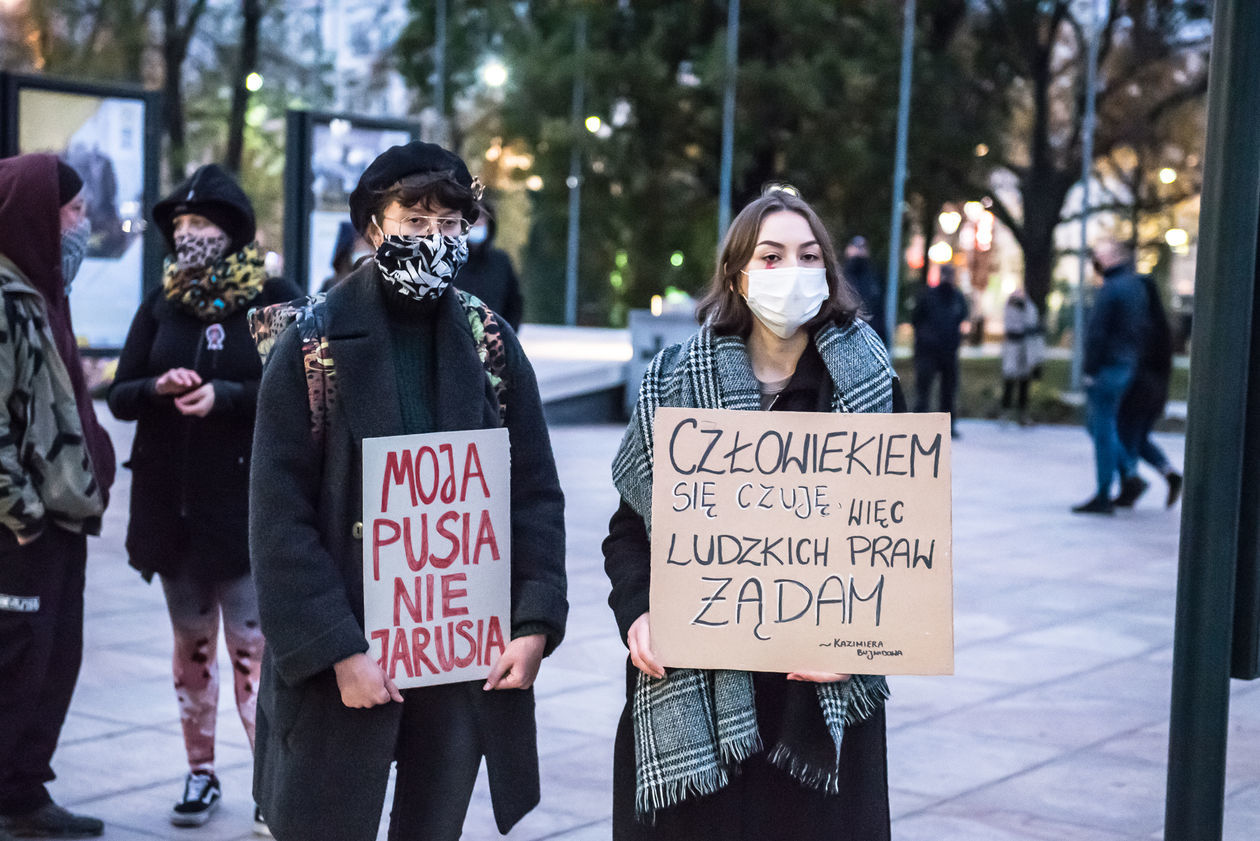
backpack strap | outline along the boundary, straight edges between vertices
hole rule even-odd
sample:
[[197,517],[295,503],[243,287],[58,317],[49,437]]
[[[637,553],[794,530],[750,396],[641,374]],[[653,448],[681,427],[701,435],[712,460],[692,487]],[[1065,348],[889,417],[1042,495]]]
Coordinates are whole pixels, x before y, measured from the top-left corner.
[[498,400],[501,426],[506,424],[508,406],[506,372],[507,365],[506,350],[503,340],[501,323],[493,311],[478,298],[461,290],[458,294],[465,311],[477,348],[478,355],[489,382]]
[[276,341],[284,330],[296,323],[300,334],[304,371],[307,383],[312,435],[318,441],[322,441],[328,409],[335,401],[337,391],[332,358],[323,326],[325,294],[321,293],[289,301],[252,309],[248,313],[249,327],[264,366]]
[[306,378],[312,437],[318,442],[323,441],[328,413],[337,401],[338,391],[334,363],[328,339],[323,332],[323,307],[313,308],[310,316],[299,323],[297,328],[300,332],[304,374]]

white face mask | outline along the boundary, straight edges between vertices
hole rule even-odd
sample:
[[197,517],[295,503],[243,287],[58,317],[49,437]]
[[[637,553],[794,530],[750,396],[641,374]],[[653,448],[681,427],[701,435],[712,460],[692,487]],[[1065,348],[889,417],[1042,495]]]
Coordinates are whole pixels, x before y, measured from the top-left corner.
[[745,272],[749,280],[746,300],[753,313],[764,326],[782,339],[787,339],[815,316],[829,296],[825,269],[791,266],[769,269],[757,269]]

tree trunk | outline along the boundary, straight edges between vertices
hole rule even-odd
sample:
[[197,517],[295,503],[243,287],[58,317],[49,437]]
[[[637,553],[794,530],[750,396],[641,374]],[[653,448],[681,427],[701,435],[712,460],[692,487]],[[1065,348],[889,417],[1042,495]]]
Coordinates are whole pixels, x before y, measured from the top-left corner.
[[207,0],[197,0],[190,9],[186,21],[181,25],[179,18],[179,0],[163,0],[163,37],[162,50],[164,62],[164,121],[169,142],[168,157],[168,173],[172,183],[178,183],[185,178],[188,158],[186,144],[186,130],[182,86],[182,66],[187,54],[187,50],[198,20],[205,8]]
[[229,120],[227,148],[224,165],[230,172],[240,175],[243,158],[245,121],[250,93],[246,85],[247,78],[256,68],[258,57],[259,29],[263,11],[261,0],[242,0],[242,16],[241,45]]
[[164,68],[163,104],[165,125],[169,144],[167,160],[168,164],[168,175],[172,184],[180,183],[185,176],[187,161],[185,118],[182,95],[182,65],[186,51],[186,42],[179,31],[177,16],[177,0],[166,0],[163,10],[164,30],[163,50]]
[[1074,181],[1072,177],[1062,172],[1052,170],[1030,173],[1030,178],[1020,185],[1024,211],[1023,240],[1025,292],[1038,308],[1044,313],[1046,298],[1051,288],[1055,257],[1054,233],[1058,225],[1067,193]]

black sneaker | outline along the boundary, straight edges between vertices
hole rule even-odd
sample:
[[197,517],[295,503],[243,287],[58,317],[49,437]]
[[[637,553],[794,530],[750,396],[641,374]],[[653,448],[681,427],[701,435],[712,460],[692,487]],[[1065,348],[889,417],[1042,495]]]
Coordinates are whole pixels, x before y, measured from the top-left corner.
[[1113,501],[1113,505],[1117,507],[1132,507],[1149,486],[1147,482],[1135,473],[1133,476],[1127,477],[1122,480],[1120,493]]
[[256,804],[255,806],[253,820],[253,831],[255,835],[269,838],[273,836],[261,812],[261,808]]
[[1171,508],[1177,501],[1182,490],[1183,478],[1180,473],[1170,472],[1166,477],[1168,488],[1166,503],[1166,508]]
[[54,803],[50,802],[24,815],[7,817],[3,826],[9,835],[18,838],[39,838],[44,837],[67,838],[81,838],[96,837],[103,834],[104,826],[103,821],[91,817],[73,814]]
[[1114,507],[1112,502],[1108,496],[1104,494],[1099,494],[1082,504],[1072,507],[1071,512],[1076,513],[1100,514],[1109,515],[1114,514]]
[[182,799],[173,808],[170,815],[170,822],[176,826],[191,827],[204,825],[218,806],[221,795],[220,783],[214,774],[192,772],[186,778]]

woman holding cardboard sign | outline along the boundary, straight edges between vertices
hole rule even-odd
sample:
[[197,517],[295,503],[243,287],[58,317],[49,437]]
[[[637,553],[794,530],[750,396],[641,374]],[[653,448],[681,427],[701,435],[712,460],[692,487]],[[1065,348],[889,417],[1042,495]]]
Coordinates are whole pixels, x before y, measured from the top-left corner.
[[[509,326],[450,284],[467,258],[467,231],[478,215],[479,187],[457,155],[433,144],[415,142],[387,150],[368,167],[350,198],[352,223],[377,251],[274,341],[261,385],[251,488],[250,544],[268,653],[260,687],[255,788],[274,835],[282,841],[367,841],[376,837],[392,762],[398,763],[389,839],[459,839],[481,760],[485,757],[496,823],[504,834],[540,800],[532,684],[541,660],[563,637],[567,609],[564,552],[563,503],[533,372]],[[364,514],[365,450],[393,436],[506,428],[510,445],[510,535],[498,534],[497,546],[510,545],[510,638],[496,647],[487,678],[400,690],[391,675],[400,651],[405,672],[453,659],[450,625],[445,629],[447,648],[421,650],[423,626],[392,640],[386,669],[365,635],[364,552],[398,540],[400,529],[381,535]],[[394,495],[417,499],[415,532],[402,536],[416,547],[414,588],[396,603],[408,612],[452,614],[450,600],[464,603],[467,588],[439,586],[433,568],[475,561],[484,539],[475,521],[448,527],[434,498],[438,459],[418,449],[395,469],[413,483]],[[442,455],[441,485],[454,481],[449,467],[462,465],[462,490],[490,468]],[[425,516],[438,519],[432,555],[421,549]],[[448,540],[462,550],[440,558]]]
[[690,340],[658,353],[643,379],[636,409],[613,465],[613,477],[622,499],[604,543],[605,567],[612,585],[609,601],[630,652],[626,705],[617,732],[614,765],[614,839],[778,838],[877,841],[890,836],[884,711],[887,688],[882,677],[817,673],[778,674],[662,668],[653,651],[649,625],[650,539],[653,452],[650,431],[657,406],[774,411],[869,412],[904,411],[904,400],[881,339],[858,315],[861,301],[841,275],[829,236],[813,209],[791,188],[775,184],[737,216],[727,234],[712,284],[697,313],[703,326]]

